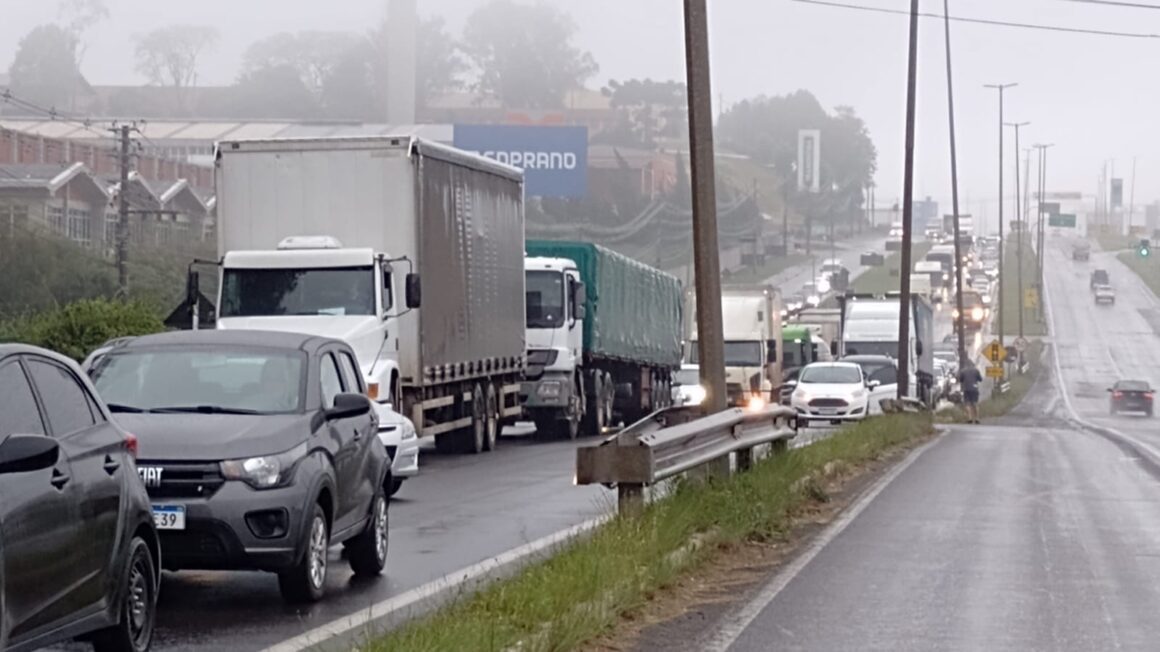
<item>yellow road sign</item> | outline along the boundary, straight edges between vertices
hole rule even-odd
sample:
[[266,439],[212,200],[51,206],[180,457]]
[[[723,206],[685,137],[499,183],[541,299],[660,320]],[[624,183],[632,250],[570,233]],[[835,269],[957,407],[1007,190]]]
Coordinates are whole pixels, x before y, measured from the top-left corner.
[[998,379],[1004,377],[1004,368],[1001,366],[988,366],[986,369],[986,376],[989,378],[993,378]]
[[983,349],[984,356],[993,363],[998,363],[1004,360],[1006,356],[1005,348],[1002,346],[998,340],[994,340]]
[[1038,307],[1038,294],[1036,289],[1026,289],[1024,297],[1024,308],[1031,309]]

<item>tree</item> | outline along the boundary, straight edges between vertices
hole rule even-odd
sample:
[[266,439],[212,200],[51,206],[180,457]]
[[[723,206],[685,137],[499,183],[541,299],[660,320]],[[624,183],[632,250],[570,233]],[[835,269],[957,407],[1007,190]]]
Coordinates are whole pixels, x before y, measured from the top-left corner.
[[200,57],[218,40],[218,32],[214,27],[190,25],[172,25],[156,29],[137,38],[136,53],[137,61],[136,70],[147,78],[150,83],[175,89],[180,110],[186,110],[185,89],[195,85]]
[[538,109],[563,107],[566,92],[580,86],[598,71],[598,66],[590,53],[582,51],[572,44],[578,27],[569,15],[545,3],[526,4],[510,0],[494,0],[476,10],[468,17],[463,37],[462,48],[478,72],[477,91],[498,98],[506,107]]
[[[366,36],[351,32],[304,31],[296,33],[279,33],[256,42],[249,47],[244,57],[243,80],[257,76],[269,81],[277,78],[280,85],[288,84],[285,72],[291,69],[300,81],[299,86],[311,96],[313,105],[322,109],[326,116],[336,118],[365,119],[381,114],[383,84],[377,77],[381,55],[376,49],[373,34]],[[280,106],[272,103],[271,110],[285,110]]]
[[417,42],[417,100],[420,105],[427,105],[432,98],[440,94],[461,89],[463,86],[462,75],[467,72],[468,66],[460,52],[455,41],[447,31],[444,19],[440,17],[434,17],[421,22]]
[[612,128],[596,137],[594,141],[631,146],[654,147],[660,139],[683,139],[687,137],[687,98],[685,84],[674,81],[659,82],[649,79],[640,80],[635,79],[622,82],[613,80],[601,91],[608,97],[617,114],[617,120]]
[[320,97],[327,77],[349,51],[362,45],[365,39],[356,33],[329,31],[304,31],[296,33],[279,33],[256,42],[247,49],[243,62],[243,72],[250,72],[265,67],[289,66],[297,71],[303,83],[311,92]]
[[13,61],[9,69],[10,86],[14,94],[28,101],[45,106],[71,109],[78,90],[87,85],[78,67],[78,41],[75,35],[58,25],[46,24],[35,28],[22,38]]
[[234,105],[230,111],[239,118],[263,119],[317,119],[323,115],[316,96],[304,84],[297,69],[288,64],[268,66],[242,73],[234,88]]

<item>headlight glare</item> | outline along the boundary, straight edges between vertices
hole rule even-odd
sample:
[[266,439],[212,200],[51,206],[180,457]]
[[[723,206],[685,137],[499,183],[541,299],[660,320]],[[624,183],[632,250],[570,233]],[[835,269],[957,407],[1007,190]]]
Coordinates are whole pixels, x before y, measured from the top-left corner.
[[222,474],[225,479],[245,482],[255,489],[268,489],[286,485],[292,478],[292,471],[297,462],[307,455],[307,446],[305,442],[292,449],[282,453],[236,460],[225,461],[220,464]]

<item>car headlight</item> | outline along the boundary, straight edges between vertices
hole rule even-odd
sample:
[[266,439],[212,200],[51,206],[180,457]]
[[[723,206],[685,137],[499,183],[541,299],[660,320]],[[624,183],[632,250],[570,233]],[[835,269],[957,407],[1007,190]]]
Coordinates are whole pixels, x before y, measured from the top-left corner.
[[562,383],[559,381],[547,381],[540,383],[537,389],[537,395],[544,398],[557,398],[561,395],[562,389]]
[[703,386],[698,385],[698,386],[693,387],[689,393],[688,399],[688,403],[692,405],[699,405],[703,403],[707,396],[707,392]]
[[943,281],[947,281],[950,279],[950,275],[946,273],[945,272],[942,276]]
[[972,309],[971,314],[971,318],[975,321],[983,321],[985,314],[983,308],[977,306]]
[[748,402],[748,409],[753,412],[758,412],[764,410],[766,406],[765,400],[759,396],[751,396]]
[[278,454],[221,462],[220,467],[223,477],[228,480],[237,480],[245,482],[255,489],[268,489],[283,486],[289,483],[293,476],[293,470],[298,461],[305,457],[308,450],[305,442],[292,449]]

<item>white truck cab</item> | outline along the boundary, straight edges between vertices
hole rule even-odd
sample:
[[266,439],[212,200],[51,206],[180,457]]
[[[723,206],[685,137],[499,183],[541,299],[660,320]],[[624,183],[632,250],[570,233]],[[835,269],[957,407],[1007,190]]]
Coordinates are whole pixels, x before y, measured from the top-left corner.
[[533,407],[543,402],[560,401],[576,421],[582,412],[583,395],[575,391],[574,376],[583,363],[583,347],[584,293],[579,270],[575,262],[567,258],[527,257],[525,261],[526,283],[526,305],[528,362],[529,370],[542,371],[542,378],[536,386],[536,396],[528,396]]

